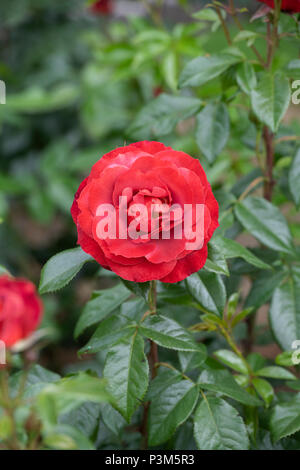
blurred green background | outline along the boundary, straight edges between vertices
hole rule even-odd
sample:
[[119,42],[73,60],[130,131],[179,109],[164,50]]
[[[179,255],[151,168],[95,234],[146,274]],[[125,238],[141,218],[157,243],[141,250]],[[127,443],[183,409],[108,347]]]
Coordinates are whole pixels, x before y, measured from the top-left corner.
[[[0,77],[6,84],[6,105],[0,105],[0,262],[15,276],[24,276],[38,283],[42,266],[53,254],[76,245],[76,229],[71,219],[70,210],[74,194],[80,182],[89,172],[92,165],[107,151],[135,140],[152,139],[160,140],[201,159],[220,202],[224,201],[225,190],[233,186],[237,179],[253,170],[252,153],[255,146],[255,133],[241,103],[231,109],[232,132],[229,144],[211,167],[201,156],[193,134],[194,120],[185,120],[172,131],[161,137],[151,129],[149,121],[137,118],[140,109],[162,92],[177,93],[177,76],[185,62],[199,55],[216,51],[224,47],[223,32],[215,25],[192,22],[191,14],[205,4],[200,1],[158,1],[158,9],[147,9],[143,1],[109,1],[108,11],[91,7],[86,0],[0,0]],[[69,364],[77,360],[76,351],[78,347],[73,340],[73,328],[80,311],[94,288],[105,287],[111,284],[110,274],[94,265],[85,267],[77,280],[61,292],[44,297],[45,311],[44,326],[51,327],[51,344],[44,350],[42,361],[54,370],[63,371]],[[283,44],[278,66],[283,66],[299,54],[295,42],[288,43],[288,39]],[[222,81],[203,86],[198,93],[202,99],[222,93]],[[248,22],[250,11],[258,6],[254,1],[239,1],[240,6],[248,8],[244,15]],[[299,133],[299,120],[290,115],[291,132]],[[293,142],[281,145],[282,155],[288,155]],[[235,89],[229,91],[228,100],[235,99]],[[225,79],[230,85],[232,78],[229,72]],[[282,21],[293,22],[287,15]],[[250,28],[262,28],[253,23]],[[245,45],[245,52],[252,53]]]

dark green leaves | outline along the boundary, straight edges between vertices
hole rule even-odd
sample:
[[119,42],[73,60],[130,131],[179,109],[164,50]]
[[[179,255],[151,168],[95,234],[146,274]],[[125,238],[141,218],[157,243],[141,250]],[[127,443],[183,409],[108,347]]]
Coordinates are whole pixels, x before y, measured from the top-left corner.
[[108,389],[115,400],[115,405],[118,410],[123,416],[129,422],[133,413],[145,394],[148,386],[148,364],[144,352],[144,340],[136,331],[134,334],[126,338],[119,340],[109,351],[107,355],[104,371],[104,376],[108,381]]
[[89,327],[99,322],[111,313],[118,307],[130,296],[130,292],[124,285],[120,283],[115,287],[95,292],[95,297],[87,303],[80,317],[75,329],[75,337],[77,337],[85,331]]
[[255,237],[262,243],[274,250],[286,253],[289,253],[293,252],[292,239],[290,231],[286,221],[284,217],[281,213],[278,208],[263,198],[255,197],[249,197],[236,205],[235,210],[236,215],[241,224]]
[[247,450],[249,447],[249,441],[245,425],[235,409],[224,400],[216,397],[204,397],[195,413],[194,422],[194,434],[197,445],[200,450]]
[[214,273],[200,271],[200,272],[193,274],[187,278],[185,282],[188,290],[192,296],[198,303],[202,310],[207,313],[213,313],[219,316],[222,315],[226,301],[226,293],[224,284],[220,276]]
[[288,436],[300,430],[300,394],[298,394],[288,402],[284,403],[280,403],[275,406],[272,414],[270,423],[272,436],[275,441]]
[[269,301],[276,287],[281,283],[286,273],[283,270],[275,272],[270,272],[262,271],[255,279],[253,283],[249,294],[246,300],[245,305],[246,308],[252,306],[256,309]]
[[80,248],[76,248],[64,251],[52,257],[44,266],[42,270],[39,290],[41,294],[54,291],[60,289],[69,283],[87,261],[94,260],[91,256],[86,253]]
[[180,382],[174,383],[164,389],[151,403],[149,413],[149,446],[155,446],[164,442],[170,438],[178,426],[186,420],[192,412],[196,404],[198,397],[198,389],[196,384],[188,380],[181,380]]
[[121,338],[133,332],[135,328],[135,324],[129,324],[127,319],[120,315],[111,315],[110,317],[105,319],[102,321],[89,341],[84,347],[80,349],[79,354],[87,354],[85,353],[93,354],[106,349],[111,346]]
[[[172,349],[183,351],[194,351],[201,352],[201,347],[195,342],[190,334],[176,322],[169,318],[159,315],[154,315],[152,316],[148,316],[140,326],[140,331],[147,337],[154,341],[161,346]],[[202,352],[205,356],[205,351]]]
[[253,406],[258,406],[262,403],[255,396],[251,395],[241,387],[237,383],[233,377],[228,370],[204,370],[201,374],[198,380],[201,389],[209,390],[215,392],[220,393],[246,405]]
[[142,297],[146,300],[147,300],[149,291],[150,284],[149,282],[139,283],[131,281],[125,280],[126,279],[121,279],[121,280],[126,287],[132,292],[136,295]]
[[222,53],[204,57],[199,57],[191,61],[186,65],[181,74],[179,80],[179,87],[192,86],[200,86],[212,79],[217,77],[225,71],[231,66],[241,61],[241,56],[236,55],[232,55],[228,53]]
[[147,105],[139,112],[129,128],[127,132],[132,138],[138,140],[151,138],[165,135],[170,133],[176,125],[179,122],[197,113],[201,106],[201,101],[196,98],[179,96],[175,96],[164,94],[162,94]]
[[273,132],[277,131],[280,122],[288,108],[290,101],[291,93],[289,81],[286,77],[279,73],[273,74],[266,72],[264,72],[256,88],[251,92],[251,101],[253,109],[259,120],[268,126]]
[[247,366],[243,360],[232,351],[224,349],[215,352],[214,355],[218,359],[225,364],[234,370],[238,372],[246,375],[248,374],[248,370]]
[[205,269],[211,272],[215,272],[217,274],[223,274],[227,276],[229,276],[229,272],[227,264],[225,257],[221,251],[217,248],[217,246],[212,243],[208,243],[208,256],[207,260],[205,264]]
[[209,103],[197,116],[196,140],[200,150],[203,153],[210,163],[213,163],[216,157],[222,150],[226,144],[229,136],[229,132],[230,124],[228,111],[226,105],[223,103]]
[[220,252],[227,259],[239,257],[243,259],[250,264],[258,268],[263,269],[270,269],[269,265],[262,261],[249,250],[245,247],[239,243],[234,240],[224,237],[218,236],[211,242]]
[[272,330],[279,345],[285,350],[291,350],[293,341],[294,341],[300,338],[300,269],[293,266],[289,279],[278,287],[275,291],[271,303],[269,316]]

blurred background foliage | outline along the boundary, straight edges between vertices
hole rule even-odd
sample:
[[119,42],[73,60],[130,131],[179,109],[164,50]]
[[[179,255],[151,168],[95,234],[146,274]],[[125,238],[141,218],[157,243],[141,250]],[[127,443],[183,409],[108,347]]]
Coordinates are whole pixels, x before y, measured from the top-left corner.
[[[110,12],[96,11],[83,0],[2,0],[0,7],[0,78],[6,83],[7,95],[6,105],[0,105],[0,218],[0,263],[14,275],[27,277],[38,283],[42,266],[53,254],[76,245],[76,232],[69,210],[78,184],[104,152],[135,140],[156,139],[200,158],[223,211],[234,198],[239,196],[253,178],[253,171],[260,175],[255,159],[256,133],[244,96],[238,93],[231,69],[222,77],[197,88],[192,96],[190,88],[178,91],[177,86],[179,73],[187,62],[197,56],[218,51],[224,47],[224,37],[217,17],[205,22],[197,20],[197,12],[205,3],[200,1],[169,1],[160,9],[147,9],[147,2],[114,0]],[[43,352],[42,363],[59,373],[76,369],[78,343],[74,343],[73,330],[80,311],[94,289],[111,286],[113,274],[88,264],[72,284],[58,293],[44,297],[46,311],[44,325],[51,329],[51,343]],[[222,96],[223,102],[230,103],[230,133],[228,142],[212,164],[198,147],[195,137],[195,118],[189,118],[189,109],[178,108],[170,115],[167,94],[210,100]],[[276,148],[276,178],[280,183],[276,188],[274,199],[281,205],[286,205],[291,197],[287,187],[287,170],[297,143],[283,140]],[[276,58],[276,68],[286,68],[299,54],[298,45],[286,35],[281,44],[281,51]],[[282,135],[300,135],[299,110],[290,109]],[[237,289],[241,276],[249,267],[240,260],[234,262],[236,268],[228,283],[229,293]],[[259,35],[263,27],[260,22],[248,24],[250,12],[257,6],[251,1],[239,1],[240,6],[249,9],[243,14],[248,27]],[[288,205],[286,211],[294,236],[299,235],[299,226],[292,208]],[[285,32],[296,28],[292,17],[282,14]],[[230,235],[234,236],[241,231],[240,225],[229,220]],[[149,104],[155,98],[160,99],[159,118]],[[243,42],[240,47],[247,56],[253,53]],[[264,51],[265,43],[257,36],[256,46]],[[171,285],[166,291],[165,298],[173,297]],[[164,120],[165,108],[169,110]],[[197,312],[191,308],[191,316]]]

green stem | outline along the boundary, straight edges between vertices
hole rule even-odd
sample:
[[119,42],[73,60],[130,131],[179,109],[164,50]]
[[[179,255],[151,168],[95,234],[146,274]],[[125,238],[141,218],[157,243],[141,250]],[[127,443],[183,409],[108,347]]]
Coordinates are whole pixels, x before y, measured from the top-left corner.
[[[154,341],[150,340],[150,350],[148,356],[148,360],[151,378],[152,381],[156,377],[157,373],[157,364],[159,363],[158,350],[157,344]],[[142,422],[141,426],[142,440],[142,444],[141,446],[144,450],[148,448],[148,420],[149,406],[149,402],[144,404],[144,409]],[[156,281],[154,280],[150,282],[150,287],[148,299],[149,309],[149,315],[153,315],[156,314],[156,306],[157,298],[156,285]]]

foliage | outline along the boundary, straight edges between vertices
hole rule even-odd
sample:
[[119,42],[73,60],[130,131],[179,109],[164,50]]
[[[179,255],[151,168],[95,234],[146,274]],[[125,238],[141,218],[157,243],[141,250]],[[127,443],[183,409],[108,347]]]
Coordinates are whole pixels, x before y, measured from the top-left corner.
[[[283,14],[277,9],[250,23],[246,9],[233,8],[234,2],[215,2],[195,12],[187,2],[181,2],[191,22],[171,24],[161,14],[160,8],[150,8],[150,17],[129,17],[124,20],[93,17],[83,2],[27,0],[22,2],[3,0],[1,36],[7,43],[0,56],[0,73],[9,91],[5,108],[0,104],[1,141],[0,212],[1,268],[39,281],[46,309],[44,324],[47,344],[41,356],[46,367],[32,363],[31,354],[11,354],[9,369],[1,370],[0,417],[0,446],[5,448],[96,449],[118,448],[193,449],[300,449],[299,366],[291,360],[295,341],[300,339],[299,177],[300,173],[299,108],[291,106],[292,82],[300,77],[299,46],[299,17]],[[103,153],[128,141],[157,139],[200,159],[220,205],[220,225],[209,244],[209,258],[201,271],[176,284],[151,283],[137,284],[122,280],[102,269],[76,245],[75,234],[69,211],[78,182]],[[78,357],[61,366],[51,364],[52,353],[64,344],[79,350]],[[268,324],[261,324],[257,312],[269,312]],[[79,295],[87,282],[90,301]],[[35,355],[44,345],[41,341],[33,349]],[[291,119],[295,111],[299,120]]]

